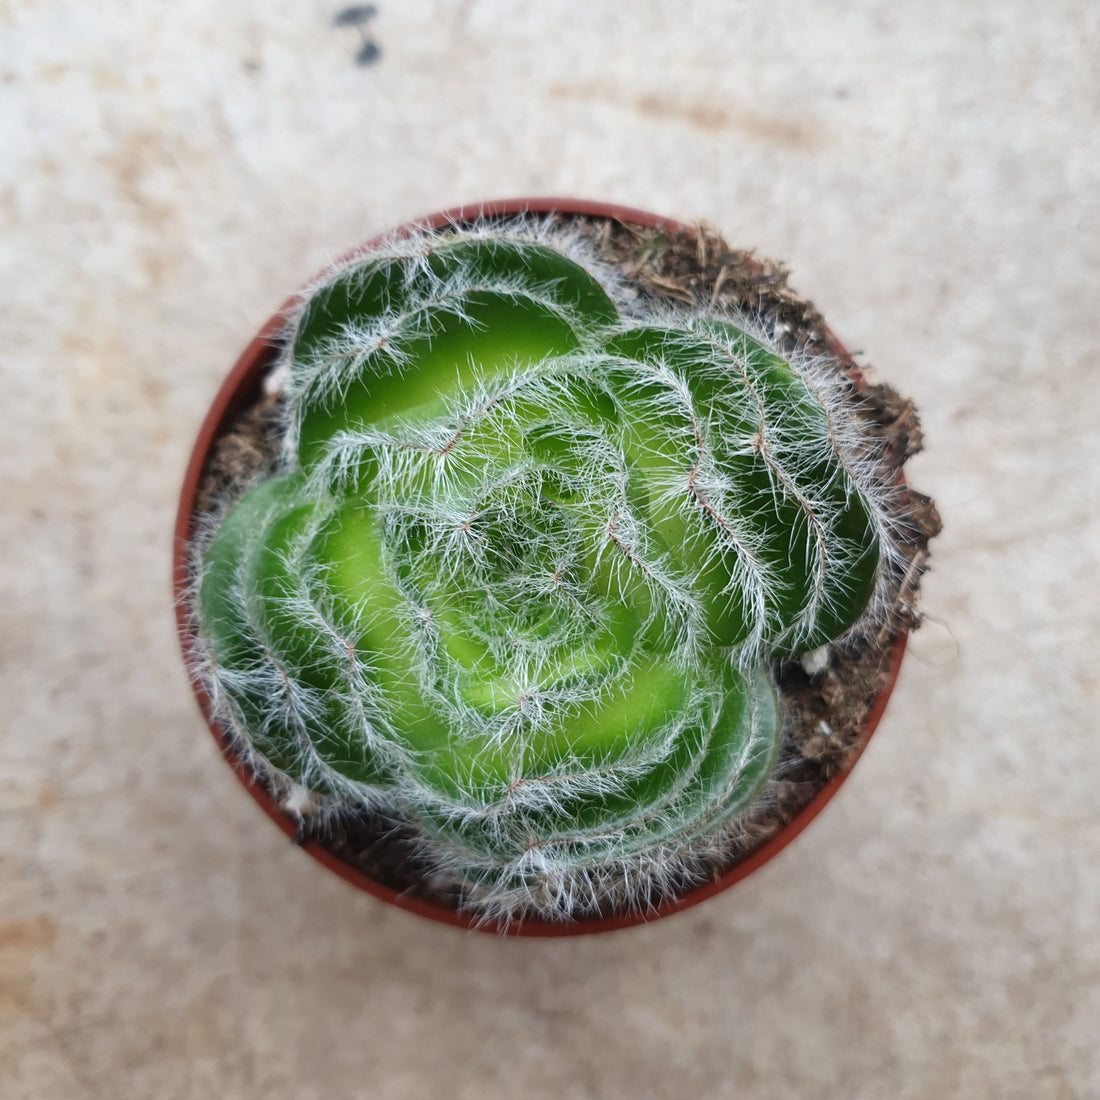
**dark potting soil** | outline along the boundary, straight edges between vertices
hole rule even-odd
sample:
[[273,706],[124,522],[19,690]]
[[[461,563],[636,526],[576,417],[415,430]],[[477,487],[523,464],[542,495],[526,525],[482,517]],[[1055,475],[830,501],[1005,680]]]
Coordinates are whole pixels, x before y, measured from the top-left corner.
[[[887,609],[877,621],[865,623],[839,641],[800,659],[774,661],[771,669],[783,717],[783,736],[776,768],[761,797],[728,830],[728,841],[704,872],[716,878],[756,850],[792,820],[834,776],[849,770],[864,747],[863,728],[874,701],[889,682],[893,652],[900,636],[920,625],[917,599],[931,539],[940,531],[940,521],[932,500],[900,483],[895,503],[905,558],[889,578]],[[641,227],[609,219],[560,215],[592,239],[602,257],[622,271],[644,301],[658,306],[676,304],[761,317],[782,349],[831,357],[850,384],[848,394],[855,412],[872,425],[882,442],[883,477],[900,482],[903,463],[921,448],[921,430],[914,406],[888,386],[874,382],[832,338],[816,308],[789,288],[784,267],[731,248],[707,227],[673,231]],[[417,855],[414,830],[408,823],[377,814],[328,812],[302,815],[296,840],[317,842],[353,869],[401,893],[456,909],[464,900],[455,884],[439,880]],[[196,517],[220,514],[252,485],[276,471],[285,428],[283,398],[266,392],[213,445],[199,490]],[[249,760],[258,782],[281,806],[288,784],[228,735],[227,749]],[[694,873],[663,896],[649,899],[654,908],[700,883],[700,874]],[[618,914],[595,912],[576,916],[609,916]]]

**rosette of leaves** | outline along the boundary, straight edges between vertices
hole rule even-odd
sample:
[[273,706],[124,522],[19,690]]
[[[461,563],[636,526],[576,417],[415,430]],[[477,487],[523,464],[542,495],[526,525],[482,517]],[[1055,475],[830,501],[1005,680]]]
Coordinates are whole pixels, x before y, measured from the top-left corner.
[[711,849],[761,789],[776,759],[780,722],[768,662],[836,640],[865,612],[890,551],[889,527],[870,449],[835,378],[778,354],[765,332],[744,320],[687,310],[648,316],[622,279],[561,233],[515,226],[425,232],[344,263],[310,291],[289,321],[285,361],[289,409],[282,471],[252,489],[227,512],[204,553],[197,599],[205,672],[223,719],[264,765],[287,777],[317,812],[382,812],[414,829],[421,859],[437,880],[455,883],[467,905],[487,916],[564,919],[602,907],[640,908],[690,871],[695,854]]

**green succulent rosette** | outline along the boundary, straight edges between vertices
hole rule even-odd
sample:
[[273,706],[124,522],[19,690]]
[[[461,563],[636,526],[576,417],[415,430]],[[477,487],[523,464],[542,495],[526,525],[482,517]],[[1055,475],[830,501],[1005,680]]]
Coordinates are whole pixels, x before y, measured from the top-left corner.
[[834,417],[804,376],[760,338],[728,320],[689,315],[656,323],[639,316],[627,294],[599,268],[538,240],[453,230],[364,257],[338,270],[314,290],[293,320],[288,350],[290,407],[286,471],[251,490],[227,513],[205,554],[198,598],[202,635],[222,700],[255,753],[297,783],[342,805],[382,807],[414,824],[430,862],[488,897],[566,889],[575,870],[598,875],[709,841],[756,797],[775,763],[780,724],[767,662],[835,640],[861,615],[875,585],[881,546],[871,503],[838,439]]

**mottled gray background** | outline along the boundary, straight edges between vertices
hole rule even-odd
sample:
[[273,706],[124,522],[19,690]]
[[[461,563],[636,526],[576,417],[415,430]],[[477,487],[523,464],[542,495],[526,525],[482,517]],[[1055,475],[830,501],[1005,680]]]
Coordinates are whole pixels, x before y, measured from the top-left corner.
[[[368,26],[381,58],[360,67],[358,31],[331,26],[339,5],[317,0],[115,0],[106,5],[0,0],[0,553],[0,871],[0,1094],[7,1098],[632,1098],[1083,1098],[1100,1096],[1100,815],[1097,796],[1100,504],[1100,7],[1092,0],[900,3],[896,0],[561,0],[554,2],[383,0]],[[939,500],[946,526],[925,591],[931,621],[916,638],[882,730],[840,797],[793,848],[734,891],[674,920],[605,938],[508,943],[435,926],[362,897],[294,850],[242,793],[203,728],[176,654],[168,591],[170,528],[181,471],[203,412],[241,346],[290,289],[350,244],[406,218],[453,203],[519,193],[574,193],[710,222],[733,242],[785,260],[843,340],[923,408],[928,444],[910,479]]]

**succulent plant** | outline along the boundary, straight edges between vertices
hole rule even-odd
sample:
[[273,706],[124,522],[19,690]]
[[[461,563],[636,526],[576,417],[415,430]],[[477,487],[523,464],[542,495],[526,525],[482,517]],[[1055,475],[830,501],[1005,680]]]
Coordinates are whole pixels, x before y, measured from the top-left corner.
[[483,916],[564,918],[602,906],[643,907],[669,882],[682,880],[760,792],[776,758],[781,728],[769,662],[828,644],[873,610],[896,541],[872,437],[852,408],[849,382],[830,361],[780,354],[765,321],[690,308],[652,308],[583,239],[552,223],[520,221],[415,232],[337,266],[304,296],[288,318],[282,370],[288,407],[280,468],[227,510],[205,548],[197,588],[198,664],[223,721],[317,813],[382,812],[414,829],[422,860]]

